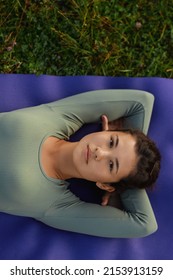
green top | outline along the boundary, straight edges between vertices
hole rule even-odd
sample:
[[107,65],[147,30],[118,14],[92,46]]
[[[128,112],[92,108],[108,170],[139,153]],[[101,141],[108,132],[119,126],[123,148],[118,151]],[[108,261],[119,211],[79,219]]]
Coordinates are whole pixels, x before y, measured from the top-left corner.
[[73,194],[68,188],[68,183],[61,180],[49,178],[44,172],[40,163],[40,153],[44,140],[50,136],[55,136],[61,139],[67,139],[85,123],[98,122],[102,114],[106,114],[109,120],[113,120],[120,117],[125,116],[125,127],[132,127],[140,129],[147,133],[153,105],[154,98],[150,93],[133,90],[97,90],[73,96],[51,103],[0,114],[0,154],[1,158],[0,163],[0,211],[12,214],[24,216],[33,217],[55,228],[93,235],[107,237],[141,237],[150,234],[156,230],[157,226],[153,212],[145,190],[127,190],[121,196],[125,211],[109,206],[104,206],[83,202]]

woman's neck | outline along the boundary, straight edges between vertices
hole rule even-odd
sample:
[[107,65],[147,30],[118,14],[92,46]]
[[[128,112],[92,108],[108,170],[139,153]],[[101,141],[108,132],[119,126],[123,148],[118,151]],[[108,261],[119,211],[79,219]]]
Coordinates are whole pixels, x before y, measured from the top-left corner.
[[58,143],[57,144],[57,149],[52,157],[54,158],[54,168],[57,178],[64,180],[67,179],[78,177],[77,174],[73,161],[73,151],[77,144],[77,142],[70,142],[62,140]]
[[72,178],[77,177],[77,173],[74,166],[73,161],[73,151],[77,144],[77,142],[70,142],[63,140],[58,139],[55,137],[49,137],[44,143],[42,149],[42,160],[41,158],[43,168],[45,173],[50,177],[63,180]]

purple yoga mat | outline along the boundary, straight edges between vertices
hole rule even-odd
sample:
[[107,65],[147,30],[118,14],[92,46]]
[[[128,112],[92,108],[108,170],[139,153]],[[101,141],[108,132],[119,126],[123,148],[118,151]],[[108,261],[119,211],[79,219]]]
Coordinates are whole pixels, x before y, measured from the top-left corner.
[[[0,213],[0,259],[59,259],[63,260],[88,259],[103,259],[107,260],[122,259],[147,259],[173,259],[173,221],[172,217],[173,209],[173,133],[172,125],[173,111],[173,80],[161,78],[130,78],[120,77],[120,78],[96,76],[68,76],[60,77],[43,75],[38,77],[33,75],[0,74],[0,112],[3,112],[49,102],[82,92],[100,89],[136,89],[149,91],[155,95],[155,104],[150,127],[149,134],[157,143],[161,151],[163,159],[161,173],[155,190],[148,193],[157,219],[159,228],[157,232],[145,238],[137,239],[113,239],[101,238],[54,229],[30,218],[12,216],[4,213]],[[93,201],[98,199],[100,194],[92,189],[86,182],[81,192],[72,181],[71,189],[83,199],[87,201],[93,196]],[[75,136],[77,138],[94,128],[87,127]]]

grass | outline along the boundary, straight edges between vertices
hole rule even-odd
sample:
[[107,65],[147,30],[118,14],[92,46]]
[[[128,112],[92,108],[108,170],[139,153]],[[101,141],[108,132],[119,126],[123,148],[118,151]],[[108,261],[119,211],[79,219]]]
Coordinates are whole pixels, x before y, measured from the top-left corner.
[[0,0],[0,73],[28,73],[58,75],[96,75],[119,76],[155,76],[173,78],[173,6],[170,0],[154,1],[146,0],[122,1],[111,0],[107,1],[99,0],[69,0],[65,1],[51,0]]

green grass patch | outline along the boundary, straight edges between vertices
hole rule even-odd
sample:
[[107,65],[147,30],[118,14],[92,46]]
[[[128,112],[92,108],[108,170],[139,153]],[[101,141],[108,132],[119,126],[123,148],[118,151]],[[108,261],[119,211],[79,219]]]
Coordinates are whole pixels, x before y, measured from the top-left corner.
[[156,76],[173,78],[173,8],[172,1],[165,0],[161,1],[133,0],[135,1],[119,1],[111,0],[107,1],[99,0],[69,0],[65,1],[51,0],[0,0],[0,73],[28,73],[58,75],[96,75],[119,76]]

